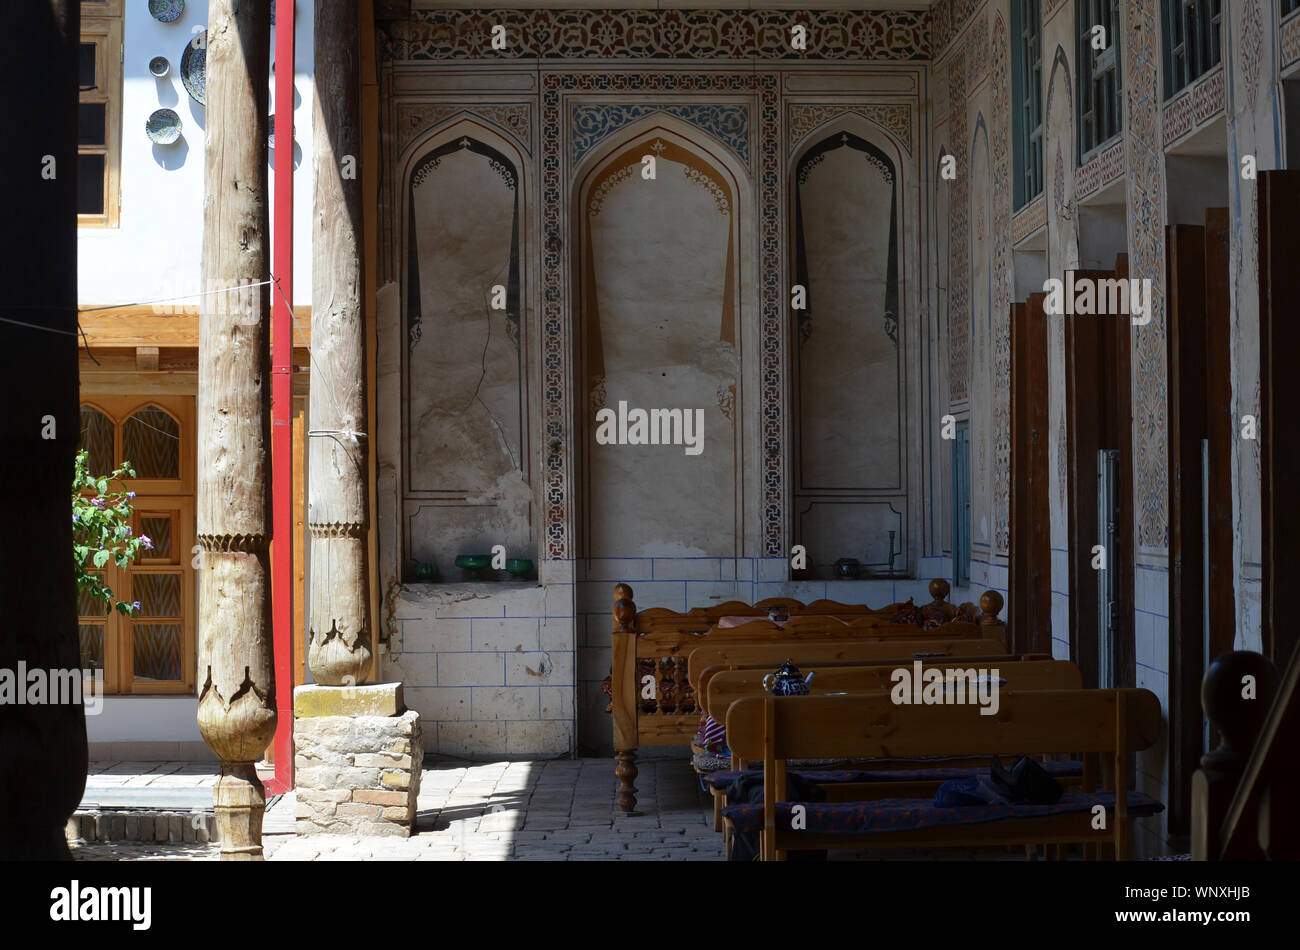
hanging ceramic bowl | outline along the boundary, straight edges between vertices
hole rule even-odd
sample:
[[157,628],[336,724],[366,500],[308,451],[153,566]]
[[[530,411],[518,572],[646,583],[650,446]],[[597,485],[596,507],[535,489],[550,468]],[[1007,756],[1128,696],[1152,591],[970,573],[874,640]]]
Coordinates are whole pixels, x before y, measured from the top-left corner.
[[167,58],[163,56],[156,56],[150,60],[149,67],[149,71],[154,78],[161,79],[167,76],[170,70],[170,64]]
[[180,62],[180,74],[183,85],[190,96],[201,105],[206,105],[206,42],[207,36],[206,31],[196,35],[186,46]]
[[149,0],[149,11],[155,20],[164,23],[173,23],[181,17],[185,8],[185,0]]
[[146,133],[151,142],[161,145],[169,145],[174,143],[180,138],[182,126],[180,117],[173,109],[163,108],[155,111],[148,119],[146,125]]

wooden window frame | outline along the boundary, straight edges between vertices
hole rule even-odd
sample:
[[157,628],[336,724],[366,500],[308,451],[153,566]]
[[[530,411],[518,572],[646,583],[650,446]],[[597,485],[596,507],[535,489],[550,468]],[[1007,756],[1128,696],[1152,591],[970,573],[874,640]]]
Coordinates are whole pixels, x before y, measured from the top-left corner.
[[1014,84],[1016,96],[1016,109],[1012,116],[1015,129],[1015,184],[1014,209],[1019,210],[1042,193],[1044,185],[1042,90],[1042,26],[1040,0],[1012,0]]
[[123,92],[123,29],[120,0],[109,0],[103,4],[83,3],[80,42],[97,46],[99,50],[96,57],[96,86],[94,90],[79,92],[80,103],[101,103],[105,105],[105,144],[101,146],[78,145],[78,155],[103,155],[105,163],[103,194],[104,209],[102,214],[77,214],[78,228],[118,228],[120,220],[121,119]]
[[[1076,9],[1078,103],[1078,162],[1080,167],[1121,137],[1123,131],[1123,81],[1119,47],[1122,17],[1117,0],[1077,0]],[[1098,24],[1106,26],[1108,45],[1105,51],[1096,54],[1091,45],[1091,29]],[[1106,124],[1099,129],[1099,119]]]
[[[125,479],[125,490],[138,493],[133,501],[133,531],[140,533],[142,516],[170,515],[173,521],[172,554],[167,561],[143,556],[124,570],[109,562],[102,571],[117,600],[134,600],[133,579],[138,574],[181,574],[181,615],[180,619],[154,618],[138,621],[111,611],[104,617],[104,680],[102,688],[105,695],[194,695],[196,676],[197,608],[198,575],[191,559],[196,540],[195,453],[195,398],[187,396],[98,396],[84,398],[80,404],[91,407],[107,416],[114,425],[113,465],[122,460],[124,423],[138,410],[156,406],[177,420],[180,430],[178,479]],[[135,680],[131,636],[135,623],[180,623],[182,636],[180,680]],[[98,623],[98,617],[80,617],[79,624]]]
[[1217,66],[1222,62],[1221,36],[1222,32],[1223,0],[1164,0],[1162,22],[1164,61],[1164,92],[1166,101]]

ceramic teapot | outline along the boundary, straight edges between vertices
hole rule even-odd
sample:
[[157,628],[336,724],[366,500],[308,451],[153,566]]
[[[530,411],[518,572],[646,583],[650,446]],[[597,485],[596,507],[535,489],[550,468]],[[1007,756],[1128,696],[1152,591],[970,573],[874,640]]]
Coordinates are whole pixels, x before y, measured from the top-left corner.
[[766,692],[775,696],[789,696],[808,695],[811,691],[810,684],[816,672],[811,672],[801,679],[801,674],[797,667],[791,660],[787,660],[778,671],[766,674],[763,679],[763,686]]

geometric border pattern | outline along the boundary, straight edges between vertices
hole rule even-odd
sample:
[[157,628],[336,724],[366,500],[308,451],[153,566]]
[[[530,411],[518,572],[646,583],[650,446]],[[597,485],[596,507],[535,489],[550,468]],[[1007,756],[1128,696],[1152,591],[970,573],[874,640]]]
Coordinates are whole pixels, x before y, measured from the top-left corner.
[[1161,143],[1159,22],[1156,0],[1129,0],[1127,11],[1125,93],[1128,103],[1129,139],[1127,189],[1129,216],[1130,277],[1152,281],[1152,322],[1133,328],[1136,391],[1133,412],[1134,429],[1136,522],[1139,549],[1168,550],[1167,386],[1164,266],[1165,254],[1163,199],[1163,149]]
[[[831,10],[562,10],[536,9],[464,11],[446,10],[413,11],[409,19],[391,23],[380,33],[384,60],[519,59],[630,59],[847,60],[917,61],[930,59],[931,14],[927,11],[907,10],[863,11]],[[797,24],[807,26],[806,50],[794,50],[790,45],[790,28]],[[505,25],[507,47],[500,51],[492,49],[492,28]]]

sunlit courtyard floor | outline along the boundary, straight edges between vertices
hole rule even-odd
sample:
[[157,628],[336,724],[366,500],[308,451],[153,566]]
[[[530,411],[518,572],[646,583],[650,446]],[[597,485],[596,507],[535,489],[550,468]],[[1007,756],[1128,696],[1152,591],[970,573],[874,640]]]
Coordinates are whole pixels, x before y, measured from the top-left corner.
[[[409,838],[376,836],[296,835],[292,794],[279,797],[267,810],[262,841],[268,860],[377,860],[722,861],[722,836],[713,830],[711,803],[683,757],[645,759],[639,763],[637,814],[625,815],[615,809],[613,759],[596,758],[480,763],[451,760],[433,760],[422,773],[416,833]],[[216,776],[215,765],[172,763],[93,763],[86,797],[111,798],[109,789],[118,788],[116,802],[134,797],[169,807],[211,807],[211,788]],[[218,860],[217,844],[78,840],[69,842],[75,860]],[[937,852],[896,850],[876,853],[873,857],[897,860],[1023,859],[1023,855],[952,850]],[[872,857],[864,853],[832,853],[833,861]]]

